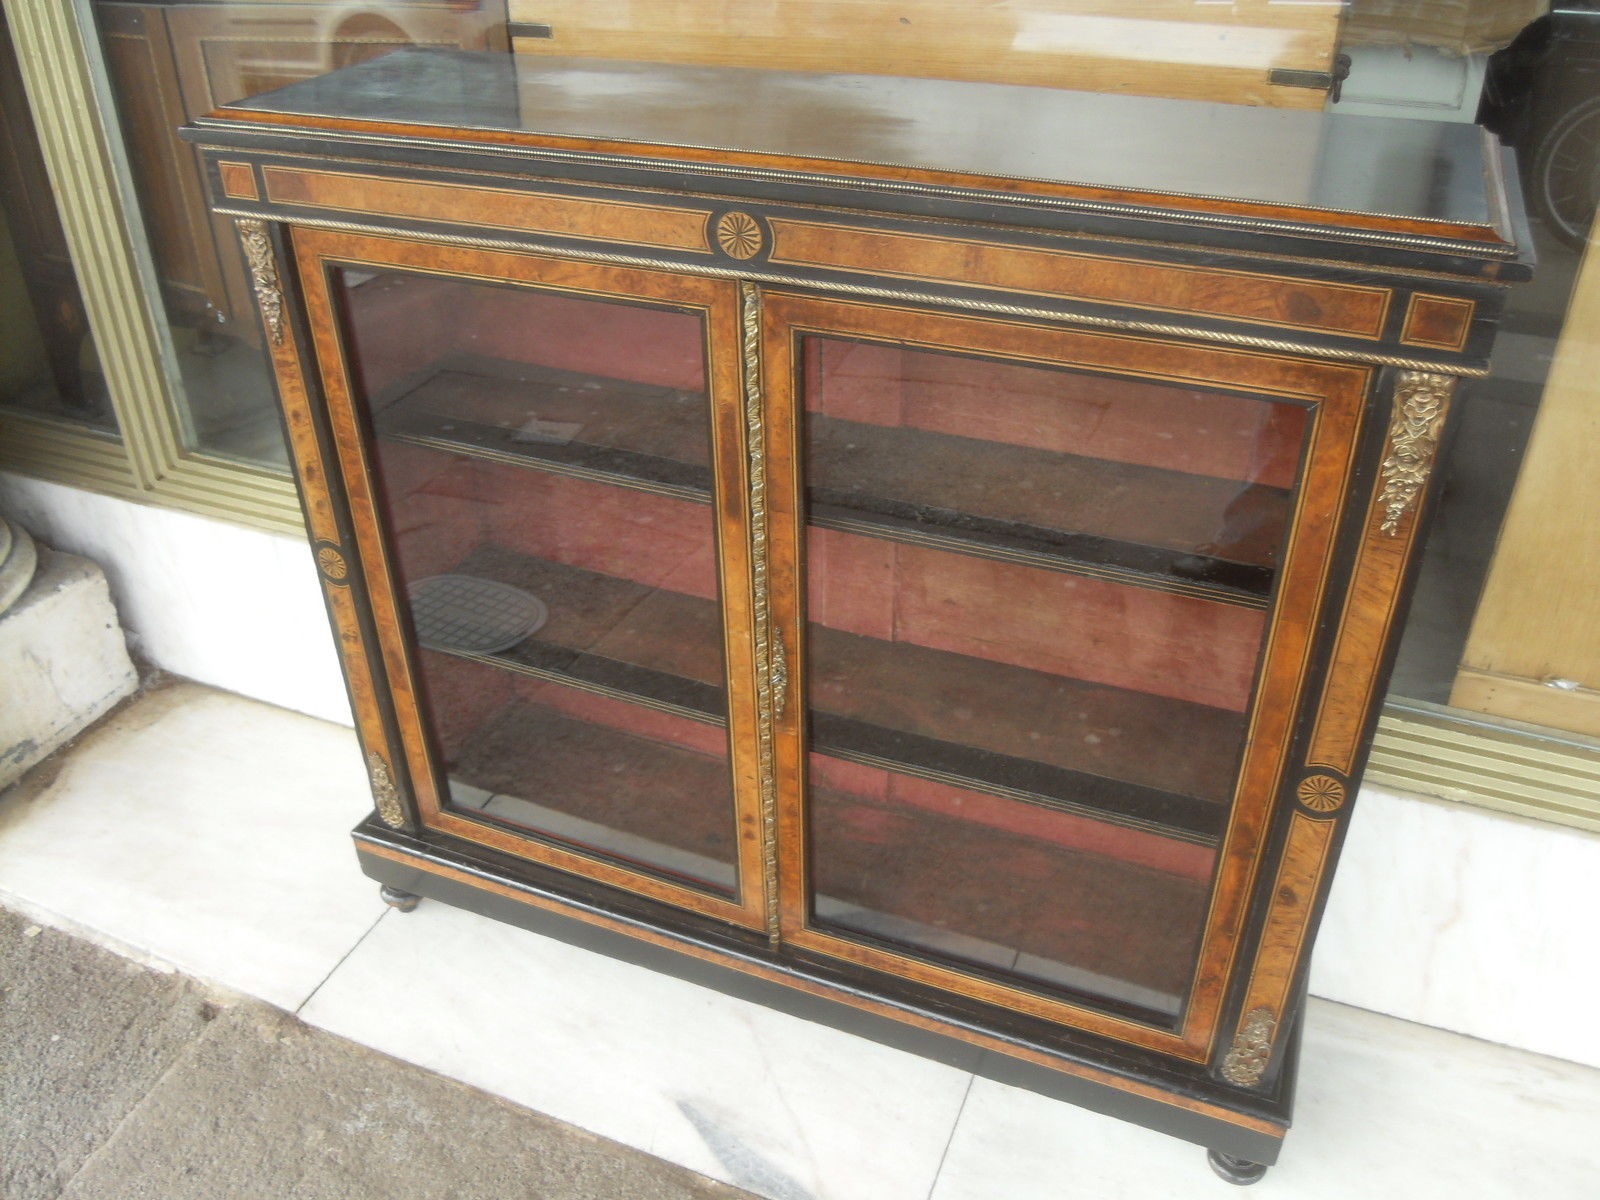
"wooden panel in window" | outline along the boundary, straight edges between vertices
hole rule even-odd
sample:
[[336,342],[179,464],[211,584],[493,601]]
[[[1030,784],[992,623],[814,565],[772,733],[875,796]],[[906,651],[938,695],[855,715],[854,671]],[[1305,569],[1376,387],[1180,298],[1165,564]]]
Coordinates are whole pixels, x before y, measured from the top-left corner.
[[1591,243],[1575,283],[1565,325],[1510,506],[1450,699],[1453,706],[1600,737],[1600,608],[1593,601],[1600,583],[1600,542],[1594,535],[1594,514],[1600,510],[1600,477],[1593,468],[1593,448],[1600,433],[1593,382],[1600,367],[1600,347],[1593,332],[1600,319],[1600,260]]
[[926,0],[910,6],[871,0],[510,0],[510,21],[549,26],[550,37],[513,37],[518,53],[973,80],[1307,109],[1324,107],[1325,90],[1270,84],[1272,69],[1328,72],[1335,52],[1341,4],[1245,0],[1225,6],[1196,4],[1189,0],[1152,0],[1136,7],[1110,0],[1016,0],[978,5],[956,0]]

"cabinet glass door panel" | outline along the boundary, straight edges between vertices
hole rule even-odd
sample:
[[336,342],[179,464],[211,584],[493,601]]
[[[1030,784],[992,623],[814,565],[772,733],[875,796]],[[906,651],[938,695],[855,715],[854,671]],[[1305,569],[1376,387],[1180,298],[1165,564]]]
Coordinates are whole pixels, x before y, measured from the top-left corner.
[[993,330],[973,318],[929,317],[924,345],[909,337],[918,315],[791,297],[768,297],[766,349],[781,459],[794,462],[786,547],[801,572],[800,607],[777,622],[794,630],[803,704],[790,759],[802,813],[786,855],[785,937],[800,945],[985,998],[1032,996],[1041,1014],[1083,1009],[1161,1029],[1180,1029],[1191,995],[1243,768],[1316,409],[1301,396],[1279,399],[1192,375],[1163,378],[1136,369],[1119,375],[1039,351],[1073,346],[1068,335],[1041,328],[1016,338],[1033,353],[995,354]]
[[1306,409],[1207,390],[839,338],[813,337],[804,342],[802,364],[807,381],[806,450],[809,521],[817,526],[862,529],[877,536],[942,537],[963,542],[967,550],[1052,566],[1065,559],[1085,571],[1147,575],[1172,588],[1222,589],[1264,599],[1279,560],[1304,433]]
[[[427,247],[373,240],[353,262],[334,255],[310,296],[337,314],[346,397],[330,396],[330,409],[367,431],[365,463],[393,587],[392,602],[417,719],[403,735],[425,824],[645,894],[748,924],[759,922],[760,888],[743,884],[761,849],[752,842],[730,738],[729,659],[741,650],[722,619],[724,552],[744,545],[741,504],[718,526],[718,453],[738,464],[741,449],[715,450],[709,325],[734,326],[732,306],[670,304],[680,288],[672,276],[577,267],[603,277],[581,292],[570,284],[573,267],[551,268],[564,286],[511,286],[434,271]],[[514,265],[538,277],[532,257],[460,251],[457,256],[500,275]],[[688,288],[718,302],[717,285],[690,280]]]

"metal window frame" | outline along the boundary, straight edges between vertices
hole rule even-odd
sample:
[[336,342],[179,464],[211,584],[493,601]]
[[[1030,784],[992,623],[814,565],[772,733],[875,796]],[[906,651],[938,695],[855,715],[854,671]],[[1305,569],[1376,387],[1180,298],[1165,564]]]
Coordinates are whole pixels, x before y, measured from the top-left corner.
[[295,488],[287,473],[212,456],[185,446],[166,330],[138,211],[127,186],[122,142],[106,99],[108,91],[87,0],[6,0],[8,21],[32,115],[120,431],[120,438],[45,417],[0,412],[0,467],[117,496],[221,518],[275,531],[299,532],[303,527]]

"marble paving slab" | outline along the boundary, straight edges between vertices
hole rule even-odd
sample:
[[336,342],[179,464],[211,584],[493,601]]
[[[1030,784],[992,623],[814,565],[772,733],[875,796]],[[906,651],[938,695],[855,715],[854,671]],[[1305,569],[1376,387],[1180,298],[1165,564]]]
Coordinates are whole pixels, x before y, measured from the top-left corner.
[[[1277,1165],[1247,1195],[1265,1200],[1596,1200],[1600,1186],[1600,1071],[1318,1000],[1311,1001],[1294,1123]],[[1224,1200],[1244,1193],[1213,1176],[1199,1147],[980,1079],[972,1088],[931,1200],[1138,1200],[1173,1197]]]
[[967,1073],[426,900],[414,913],[387,915],[301,1011],[303,1020],[773,1200],[926,1200],[970,1080]]
[[69,752],[40,766],[0,797],[0,898],[18,908],[291,1010],[298,1007],[385,910],[373,885],[357,870],[348,832],[370,807],[370,793],[354,734],[338,726],[189,683],[176,683],[143,695],[84,736]]

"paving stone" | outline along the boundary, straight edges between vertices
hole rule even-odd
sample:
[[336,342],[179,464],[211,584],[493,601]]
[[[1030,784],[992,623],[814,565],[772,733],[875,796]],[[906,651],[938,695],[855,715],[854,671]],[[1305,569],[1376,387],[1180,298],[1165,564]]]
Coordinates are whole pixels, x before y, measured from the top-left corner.
[[39,926],[14,913],[0,909],[0,1196],[7,1200],[54,1200],[71,1176],[180,1057],[192,1047],[218,1011],[217,1002],[192,980],[146,968],[70,935]]
[[225,1012],[72,1181],[60,1200],[507,1200],[741,1200],[749,1194],[317,1030],[276,1009],[249,1001]]

